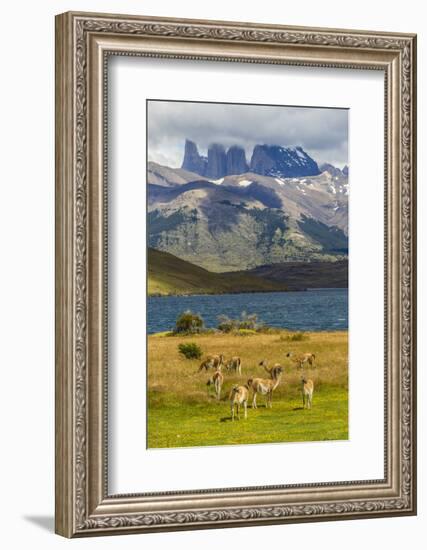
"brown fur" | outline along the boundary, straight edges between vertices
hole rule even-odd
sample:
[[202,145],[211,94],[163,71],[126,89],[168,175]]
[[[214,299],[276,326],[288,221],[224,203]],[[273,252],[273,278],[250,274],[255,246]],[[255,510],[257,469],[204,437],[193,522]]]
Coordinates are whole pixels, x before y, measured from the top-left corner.
[[285,357],[289,357],[299,368],[302,368],[304,363],[308,363],[310,366],[314,366],[315,354],[311,353],[308,352],[296,355],[295,356],[293,352],[288,352]]
[[306,408],[311,409],[312,407],[312,399],[314,388],[314,384],[312,380],[310,379],[305,379],[303,376],[301,379],[301,388],[303,404],[303,408]]
[[221,355],[208,355],[202,362],[199,367],[198,372],[202,371],[203,369],[208,370],[212,368],[213,369],[219,370],[222,366],[224,363],[224,355],[220,354]]
[[265,359],[259,363],[259,366],[262,366],[267,373],[269,374],[271,379],[276,379],[279,373],[279,369],[283,369],[279,363],[275,363],[273,366],[269,367],[268,365],[268,361]]
[[223,384],[224,378],[223,373],[222,375],[221,370],[218,370],[208,379],[207,384],[208,390],[210,385],[214,385],[215,389],[216,397],[219,401],[220,400],[221,394],[221,389]]
[[227,372],[228,371],[233,371],[233,370],[239,374],[243,373],[242,372],[241,369],[242,365],[241,358],[237,356],[235,356],[230,359],[226,365]]
[[247,404],[249,396],[249,390],[248,386],[244,385],[235,385],[232,389],[229,396],[231,408],[231,420],[234,421],[235,415],[235,409],[237,409],[237,417],[240,421],[240,406],[243,405],[244,409],[244,418],[247,419]]
[[267,379],[257,378],[249,379],[247,383],[249,387],[252,387],[253,391],[253,395],[252,408],[257,408],[256,400],[257,394],[261,394],[266,395],[266,407],[272,408],[272,396],[273,392],[279,384],[282,376],[283,369],[279,366],[275,372],[275,378],[271,379]]

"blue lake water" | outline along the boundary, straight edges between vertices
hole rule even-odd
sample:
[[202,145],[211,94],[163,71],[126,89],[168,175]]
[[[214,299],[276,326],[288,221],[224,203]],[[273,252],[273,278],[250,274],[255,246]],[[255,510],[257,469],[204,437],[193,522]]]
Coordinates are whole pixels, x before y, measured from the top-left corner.
[[216,327],[218,323],[217,317],[222,314],[232,318],[238,318],[244,310],[250,314],[256,313],[259,319],[269,326],[285,328],[301,331],[331,331],[348,329],[348,289],[317,289],[301,292],[248,293],[236,294],[150,297],[147,301],[147,321],[149,334],[170,330],[174,328],[177,317],[185,310],[190,310],[201,315],[207,327]]

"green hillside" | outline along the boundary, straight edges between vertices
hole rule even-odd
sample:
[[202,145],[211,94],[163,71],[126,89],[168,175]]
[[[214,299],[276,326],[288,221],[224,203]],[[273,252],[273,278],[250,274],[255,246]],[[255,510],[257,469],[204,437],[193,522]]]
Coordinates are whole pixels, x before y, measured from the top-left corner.
[[284,284],[288,287],[288,290],[297,290],[317,288],[348,288],[348,260],[343,260],[334,262],[291,262],[260,266],[243,273],[258,277],[264,280]]
[[168,253],[149,248],[148,253],[148,295],[155,295],[213,294],[235,293],[242,292],[257,292],[282,291],[287,290],[285,284],[272,281],[268,281],[256,276],[239,273],[230,273],[224,274],[214,273],[180,259]]

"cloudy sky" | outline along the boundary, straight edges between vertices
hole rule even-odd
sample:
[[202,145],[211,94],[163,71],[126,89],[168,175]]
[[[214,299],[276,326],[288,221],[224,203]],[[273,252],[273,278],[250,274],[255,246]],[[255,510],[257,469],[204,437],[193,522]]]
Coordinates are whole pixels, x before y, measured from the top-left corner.
[[265,144],[287,146],[300,146],[319,163],[328,162],[341,168],[348,163],[348,110],[323,108],[270,106],[158,101],[149,100],[148,105],[148,159],[171,167],[180,167],[182,163],[185,138],[190,139],[197,143],[200,154],[206,154],[208,146],[212,143],[220,143],[227,147],[236,144],[245,147],[248,163],[250,160],[253,148],[257,144]]

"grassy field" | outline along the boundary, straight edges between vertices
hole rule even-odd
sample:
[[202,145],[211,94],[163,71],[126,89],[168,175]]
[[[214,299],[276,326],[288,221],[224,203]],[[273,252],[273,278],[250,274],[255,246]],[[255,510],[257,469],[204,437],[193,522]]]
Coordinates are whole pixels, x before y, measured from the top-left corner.
[[[348,440],[348,332],[328,332],[306,333],[305,340],[292,341],[292,333],[283,332],[279,334],[256,334],[243,336],[235,334],[214,334],[186,337],[154,335],[148,337],[149,364],[148,371],[148,448],[154,448],[261,443],[335,440]],[[264,358],[271,363],[280,362],[285,370],[280,384],[273,394],[273,409],[265,409],[265,396],[258,396],[256,410],[251,409],[252,391],[250,395],[247,420],[231,422],[228,395],[233,384],[243,384],[251,377],[268,377],[267,373],[258,364]],[[242,376],[226,373],[220,402],[216,400],[212,391],[208,395],[206,383],[210,373],[197,373],[200,361],[186,359],[179,354],[177,347],[180,342],[196,342],[202,349],[205,355],[222,353],[227,357],[238,355],[242,360]],[[313,409],[302,409],[300,386],[301,371],[285,355],[288,351],[301,352],[311,352],[316,354],[316,368],[304,368],[305,374],[314,381]]]

